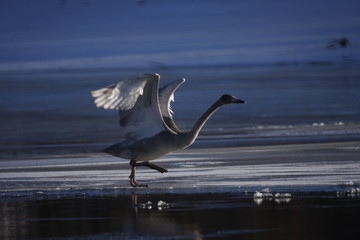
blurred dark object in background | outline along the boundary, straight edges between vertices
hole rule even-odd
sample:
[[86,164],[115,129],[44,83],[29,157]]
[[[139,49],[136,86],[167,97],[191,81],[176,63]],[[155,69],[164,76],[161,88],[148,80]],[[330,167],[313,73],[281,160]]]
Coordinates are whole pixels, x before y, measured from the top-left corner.
[[348,38],[344,37],[343,38],[335,39],[327,42],[326,47],[328,49],[347,48],[350,44],[350,40],[349,42]]

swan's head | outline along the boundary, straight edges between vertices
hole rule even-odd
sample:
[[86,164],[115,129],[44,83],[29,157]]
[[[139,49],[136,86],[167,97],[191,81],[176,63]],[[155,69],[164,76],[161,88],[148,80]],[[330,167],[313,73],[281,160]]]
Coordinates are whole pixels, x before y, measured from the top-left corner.
[[220,101],[224,104],[242,103],[246,103],[246,102],[231,95],[227,94],[223,95],[220,99]]

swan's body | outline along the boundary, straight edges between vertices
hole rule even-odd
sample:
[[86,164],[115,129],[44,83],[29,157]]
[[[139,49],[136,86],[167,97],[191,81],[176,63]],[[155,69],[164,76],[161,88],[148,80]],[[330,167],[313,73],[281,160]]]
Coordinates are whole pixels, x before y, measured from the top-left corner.
[[173,120],[170,107],[170,103],[174,98],[174,92],[186,79],[182,79],[173,82],[159,89],[159,84],[160,76],[157,74],[140,74],[98,90],[92,92],[97,107],[102,107],[106,109],[115,109],[119,110],[120,120],[120,124],[124,129],[126,140],[120,143],[115,144],[105,149],[104,152],[122,158],[129,159],[132,170],[130,177],[130,184],[135,187],[142,187],[148,185],[142,185],[136,182],[135,177],[135,166],[146,166],[155,169],[162,173],[168,171],[148,161],[153,160],[172,152],[183,149],[191,145],[195,140],[204,124],[214,112],[222,106],[233,103],[244,103],[246,102],[229,95],[224,95],[209,108],[199,119],[191,131],[187,132],[183,132],[178,128]]

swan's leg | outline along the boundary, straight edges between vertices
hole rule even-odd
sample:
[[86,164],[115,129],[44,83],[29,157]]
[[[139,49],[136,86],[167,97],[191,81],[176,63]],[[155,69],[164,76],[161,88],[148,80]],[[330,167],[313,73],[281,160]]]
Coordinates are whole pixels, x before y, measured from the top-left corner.
[[132,167],[131,173],[129,177],[130,179],[130,185],[134,187],[148,187],[148,185],[146,184],[141,184],[136,181],[135,176],[135,170],[137,165],[136,161],[132,160],[131,159],[130,164]]
[[148,162],[149,161],[139,162],[139,163],[134,161],[132,164],[131,162],[129,163],[133,166],[143,166],[148,167],[155,170],[159,171],[161,173],[168,172],[168,170],[152,163]]
[[158,171],[161,173],[168,172],[168,170],[152,163],[145,161],[147,162],[138,163],[137,167],[138,166],[145,166]]
[[136,181],[135,176],[135,170],[137,166],[145,166],[158,171],[161,173],[167,172],[168,170],[159,166],[156,165],[147,161],[138,163],[134,160],[132,160],[131,159],[130,164],[132,167],[131,173],[129,177],[130,179],[130,185],[134,187],[148,187],[148,185],[146,184],[140,184]]

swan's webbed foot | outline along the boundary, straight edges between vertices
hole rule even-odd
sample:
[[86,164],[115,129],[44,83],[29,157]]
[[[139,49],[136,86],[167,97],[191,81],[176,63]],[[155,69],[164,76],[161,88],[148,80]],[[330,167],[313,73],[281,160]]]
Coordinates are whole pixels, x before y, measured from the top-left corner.
[[145,166],[158,171],[161,173],[164,173],[168,171],[167,169],[160,167],[154,164],[147,161],[141,162],[139,163],[134,160],[131,160],[130,163],[131,167],[132,165],[132,170],[130,176],[129,175],[130,181],[130,185],[134,187],[148,187],[148,185],[146,184],[141,184],[136,181],[135,176],[135,168],[138,166]]
[[146,184],[141,184],[136,181],[135,176],[135,166],[132,166],[132,170],[130,176],[129,175],[130,181],[130,185],[133,187],[148,187],[148,185]]
[[141,184],[136,181],[135,177],[131,177],[130,175],[130,185],[133,187],[142,187],[146,188],[149,186],[146,184]]

